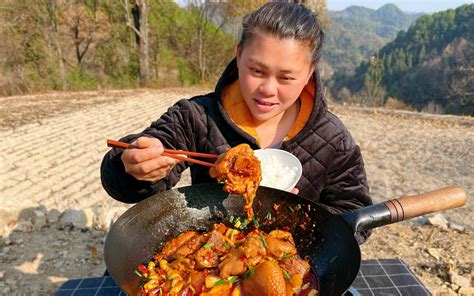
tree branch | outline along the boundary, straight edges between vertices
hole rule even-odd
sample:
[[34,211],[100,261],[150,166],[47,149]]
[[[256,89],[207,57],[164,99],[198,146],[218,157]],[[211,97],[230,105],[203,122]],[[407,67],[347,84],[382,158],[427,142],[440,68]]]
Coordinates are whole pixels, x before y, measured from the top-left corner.
[[128,0],[123,0],[125,1],[121,1],[121,4],[124,9],[125,9],[126,23],[127,27],[131,28],[134,32],[135,34],[141,38],[141,34],[140,33],[135,26],[134,26],[129,13],[130,13],[130,11],[128,7]]

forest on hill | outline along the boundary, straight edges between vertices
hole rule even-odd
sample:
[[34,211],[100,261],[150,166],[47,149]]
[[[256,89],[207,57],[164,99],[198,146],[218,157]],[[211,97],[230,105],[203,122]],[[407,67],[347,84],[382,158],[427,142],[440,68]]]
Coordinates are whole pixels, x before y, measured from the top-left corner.
[[458,6],[458,8],[419,17],[414,25],[406,31],[400,31],[392,42],[388,43],[369,59],[361,64],[354,75],[339,74],[334,76],[331,85],[331,90],[336,98],[353,97],[366,104],[375,105],[383,105],[387,98],[393,98],[417,109],[437,113],[447,113],[469,115],[474,115],[474,4]]
[[220,73],[234,53],[234,38],[209,19],[218,11],[214,8],[191,5],[184,9],[171,0],[110,1],[92,0],[70,1],[47,0],[43,1],[15,0],[4,0],[0,10],[0,37],[3,41],[0,45],[0,95],[8,95],[30,93],[52,90],[82,90],[120,88],[179,86],[186,86],[214,80]]
[[[4,41],[0,46],[2,57],[0,61],[0,96],[52,90],[78,90],[138,87],[143,77],[148,87],[179,86],[198,84],[212,84],[226,64],[233,56],[240,29],[242,15],[266,2],[262,0],[251,1],[233,0],[222,3],[195,0],[187,1],[188,5],[183,7],[170,0],[135,1],[146,5],[146,29],[142,26],[141,31],[148,33],[140,35],[140,6],[129,4],[134,1],[105,1],[98,0],[66,1],[50,0],[44,1],[7,0],[0,10],[0,36]],[[325,0],[307,1],[322,22],[326,32],[326,39],[321,68],[324,79],[328,79],[336,72],[354,71],[357,65],[395,37],[395,32],[408,27],[415,17],[404,13],[394,5],[388,4],[376,10],[354,6],[338,12],[328,12]],[[140,72],[140,61],[144,46],[148,52],[146,73]]]
[[[0,96],[5,96],[61,90],[71,91],[149,87],[153,88],[198,85],[212,87],[226,65],[234,55],[242,16],[267,1],[230,0],[223,2],[196,0],[187,0],[183,7],[170,0],[103,1],[99,0],[64,1],[60,0],[31,1],[23,0],[5,0],[0,7],[0,82]],[[328,11],[325,0],[311,0],[306,3],[323,23],[326,39],[320,70],[331,95],[336,99],[369,105],[384,105],[388,101],[398,101],[400,106],[441,113],[472,114],[472,76],[472,5],[431,15],[407,14],[391,3],[375,10],[353,5],[342,11]]]
[[402,11],[394,4],[386,4],[376,10],[358,6],[350,6],[341,11],[329,11],[329,15],[331,22],[326,31],[326,36],[323,56],[323,60],[330,67],[322,78],[328,79],[333,74],[338,72],[351,73],[362,61],[366,60],[386,44],[394,39],[400,30],[406,30],[416,19],[421,14],[409,14]]

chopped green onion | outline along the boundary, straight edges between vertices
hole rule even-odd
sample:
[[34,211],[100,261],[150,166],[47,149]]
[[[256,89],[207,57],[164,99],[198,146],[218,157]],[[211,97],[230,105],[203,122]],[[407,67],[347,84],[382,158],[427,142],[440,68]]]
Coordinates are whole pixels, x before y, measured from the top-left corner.
[[330,263],[334,263],[332,262],[335,261],[335,260],[338,256],[337,255],[335,256],[332,258],[331,257]]
[[167,250],[170,251],[170,243],[167,243]]
[[268,248],[267,242],[266,241],[261,231],[259,234],[263,243],[265,248]]
[[134,273],[138,275],[136,276],[142,277],[143,275],[137,270],[133,271],[136,272]]
[[230,249],[230,247],[225,241],[222,245],[227,249]]
[[255,270],[254,272],[254,269],[249,268],[243,275],[242,277],[245,278],[249,277],[254,274]]
[[232,214],[229,219],[230,223],[232,223],[234,219],[234,217]]
[[240,216],[239,218],[238,216],[234,221],[236,222],[241,220]]
[[252,220],[254,224],[256,227],[257,228],[259,228],[259,224],[257,220],[256,221],[255,217],[252,217]]
[[294,212],[294,209],[290,206],[288,206],[289,210],[292,212]]
[[217,281],[214,285],[214,286],[218,286],[223,284],[227,282],[226,281],[225,279],[221,279]]
[[297,207],[297,211],[298,211],[302,208],[301,204],[298,204]]
[[208,249],[214,246],[215,245],[212,241],[211,243],[208,243],[203,246],[203,248],[207,250]]
[[286,270],[282,269],[282,271],[285,277],[289,280],[291,280],[291,276],[290,275]]
[[242,224],[240,228],[243,229],[245,229],[249,223],[249,220],[245,220]]
[[270,212],[268,210],[267,213],[265,217],[266,219],[271,220],[272,218],[272,216]]
[[233,229],[231,231],[231,239],[230,237],[231,241],[234,241],[234,236],[236,231]]
[[237,278],[237,276],[230,276],[228,279],[228,280],[229,285],[233,285],[232,284]]
[[291,256],[293,255],[289,254],[286,253],[282,255],[281,259],[286,259],[291,258]]

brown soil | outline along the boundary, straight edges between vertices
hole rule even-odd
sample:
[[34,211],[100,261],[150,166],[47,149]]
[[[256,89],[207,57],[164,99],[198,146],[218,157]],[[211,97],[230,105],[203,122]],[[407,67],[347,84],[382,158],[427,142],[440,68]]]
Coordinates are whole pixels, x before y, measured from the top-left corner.
[[[140,90],[111,92],[63,93],[18,97],[0,98],[0,196],[2,200],[0,210],[0,295],[20,294],[42,295],[53,294],[66,279],[94,276],[101,276],[105,269],[103,261],[103,244],[107,231],[97,227],[80,229],[50,222],[40,226],[29,223],[27,213],[41,205],[48,211],[93,208],[109,208],[123,205],[113,200],[102,190],[99,179],[100,161],[106,150],[105,140],[140,130],[161,114],[175,101],[203,91],[188,89],[170,89],[166,90]],[[333,105],[331,110],[343,120],[361,147],[374,202],[428,191],[454,184],[460,184],[471,197],[474,191],[474,118],[434,115]],[[447,229],[408,221],[376,229],[368,242],[361,247],[363,259],[399,258],[406,262],[434,295],[455,295],[473,285],[474,245],[472,204],[468,203],[464,208],[442,212],[453,227]],[[179,186],[188,184],[190,176],[186,176]],[[467,286],[460,290],[460,285]]]

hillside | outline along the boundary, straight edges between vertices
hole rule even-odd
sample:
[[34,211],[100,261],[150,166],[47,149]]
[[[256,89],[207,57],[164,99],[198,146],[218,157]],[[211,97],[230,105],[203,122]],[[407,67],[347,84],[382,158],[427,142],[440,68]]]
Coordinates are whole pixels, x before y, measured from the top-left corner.
[[324,78],[329,78],[329,76],[335,72],[352,72],[361,62],[369,57],[376,52],[386,44],[394,39],[399,31],[408,28],[419,15],[403,13],[396,5],[391,4],[387,4],[376,10],[358,6],[351,6],[341,11],[330,11],[329,14],[331,21],[330,27],[326,30],[326,41],[323,56],[324,62],[328,64],[332,71],[328,71]]
[[361,64],[356,70],[356,75],[341,75],[335,78],[333,92],[338,97],[338,92],[344,88],[349,89],[353,94],[362,97],[362,101],[371,101],[376,96],[394,97],[417,109],[433,112],[472,115],[474,114],[474,20],[474,3],[431,15],[424,15],[418,18],[415,24],[406,31],[400,31],[395,39],[387,44],[372,57]]
[[[0,295],[52,295],[65,280],[75,278],[101,276],[104,271],[103,243],[110,222],[130,206],[111,199],[101,187],[99,169],[102,157],[107,150],[105,140],[138,131],[155,119],[177,100],[208,91],[201,89],[178,88],[180,89],[88,92],[74,93],[69,92],[41,95],[0,98],[0,145],[2,162],[0,177],[0,226]],[[428,115],[412,112],[402,112],[371,108],[355,108],[330,104],[330,108],[347,126],[360,146],[364,158],[371,194],[375,203],[397,197],[425,192],[457,183],[466,190],[470,199],[474,193],[474,162],[474,118],[455,116]],[[362,246],[362,259],[400,258],[404,260],[434,295],[457,295],[462,289],[471,291],[472,257],[474,249],[474,205],[471,201],[465,207],[441,213],[450,223],[448,228],[405,222],[376,229],[367,243]],[[73,226],[65,222],[64,215],[70,209],[87,214],[87,219],[76,221]],[[189,184],[189,174],[185,174],[179,186]]]

